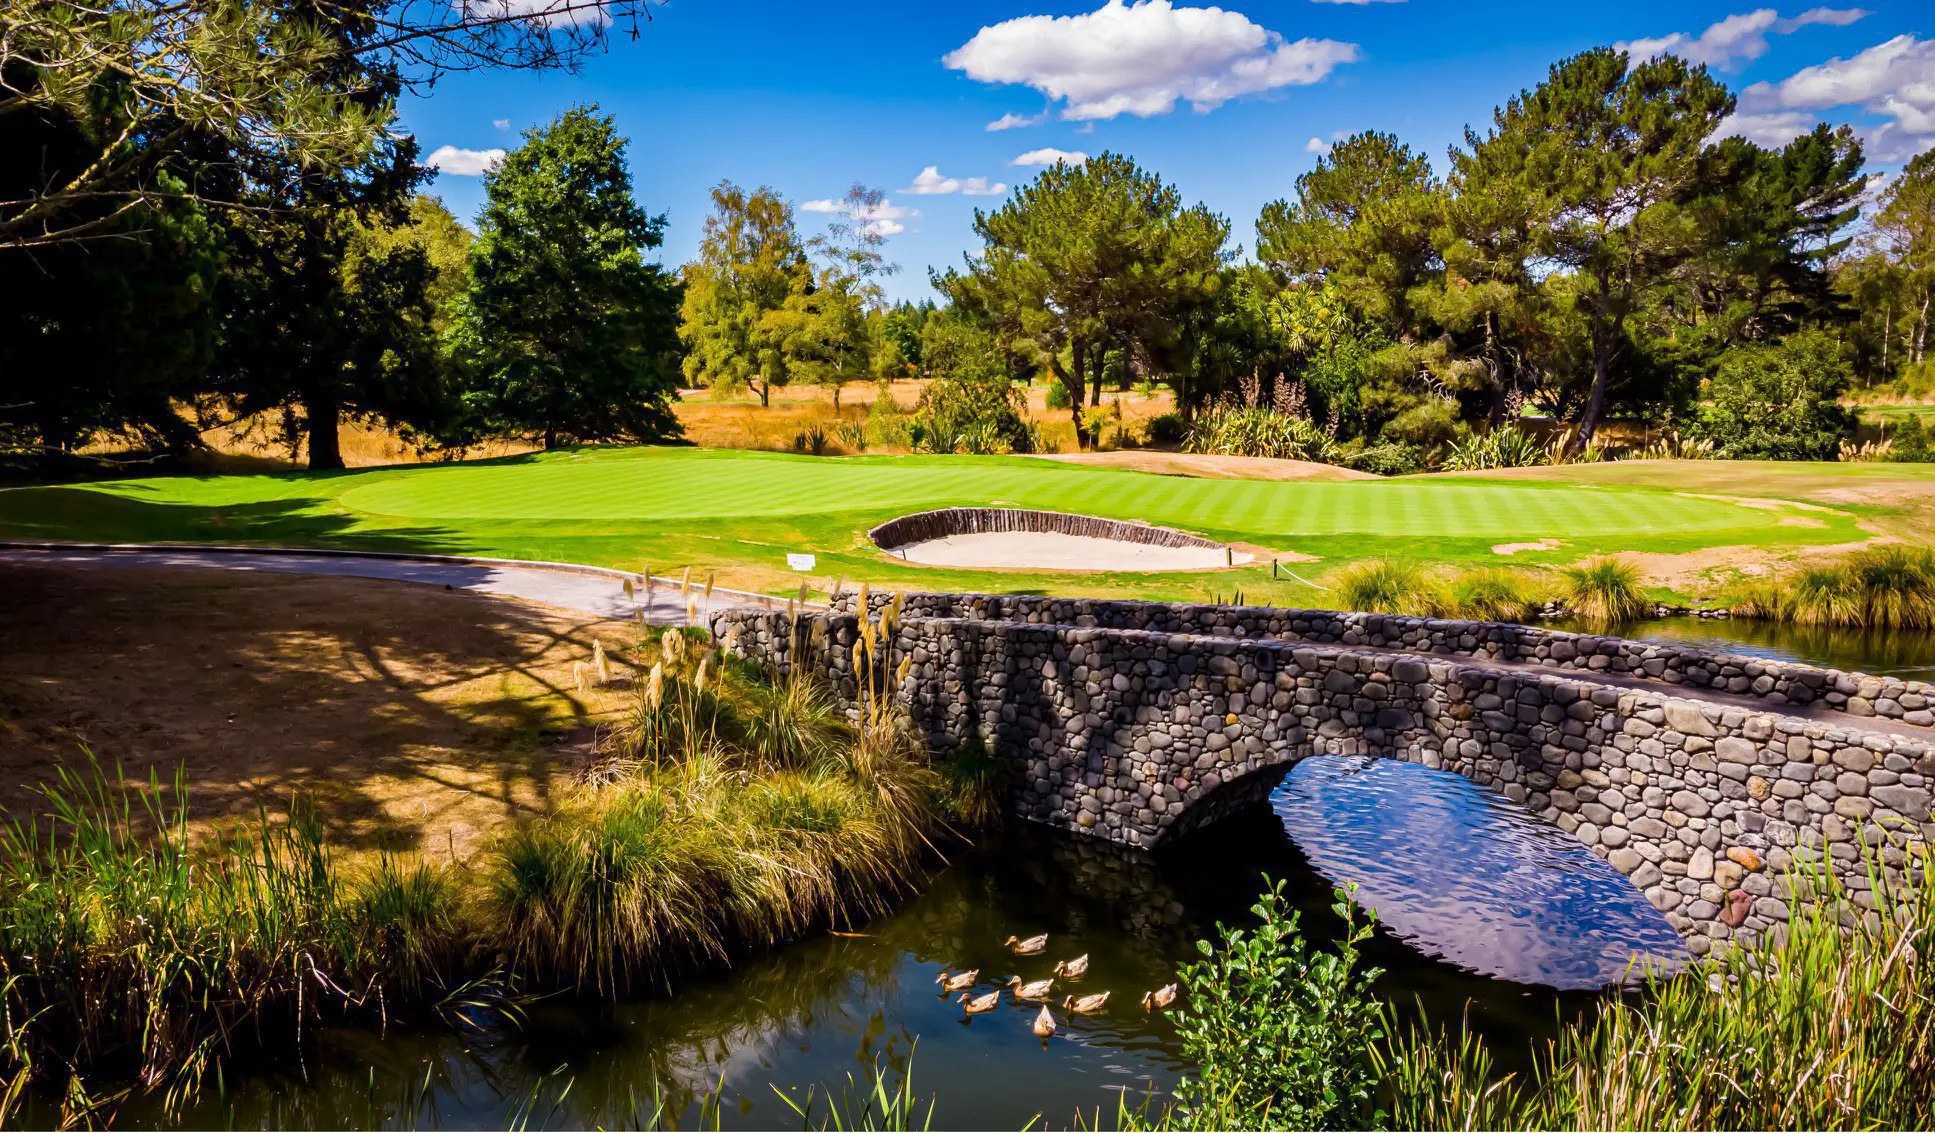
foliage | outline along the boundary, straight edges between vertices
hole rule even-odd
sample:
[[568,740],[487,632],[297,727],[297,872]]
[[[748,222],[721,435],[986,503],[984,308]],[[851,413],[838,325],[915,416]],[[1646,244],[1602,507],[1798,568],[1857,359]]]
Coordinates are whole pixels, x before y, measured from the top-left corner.
[[471,374],[466,398],[471,430],[489,434],[538,435],[547,449],[569,441],[662,440],[678,432],[668,404],[678,385],[677,282],[642,253],[661,244],[665,218],[648,215],[633,199],[623,140],[595,107],[575,107],[535,130],[485,180],[487,200],[470,260],[470,286],[458,304],[450,341]]
[[1736,347],[1723,355],[1708,388],[1710,403],[1702,412],[1697,427],[1699,434],[1715,443],[1723,456],[1736,459],[1832,460],[1842,439],[1853,433],[1854,416],[1838,402],[1853,377],[1844,346],[1822,330],[1801,331],[1775,344]]
[[1189,431],[1189,423],[1178,413],[1165,413],[1151,418],[1146,425],[1148,442],[1157,445],[1177,445],[1185,441]]
[[1418,563],[1408,560],[1377,558],[1350,564],[1334,577],[1333,586],[1340,607],[1347,610],[1429,617],[1441,616],[1446,612],[1449,599],[1444,586]]
[[1071,405],[1070,395],[1066,386],[1058,381],[1049,386],[1045,394],[1045,404],[1048,409],[1069,409]]
[[1935,431],[1924,424],[1921,415],[1909,415],[1896,427],[1892,436],[1888,438],[1888,459],[1898,462],[1935,463]]
[[1899,544],[1886,544],[1852,553],[1838,562],[1803,568],[1789,575],[1751,581],[1736,589],[1729,602],[1734,612],[1741,616],[1815,625],[1913,629],[1935,629],[1935,548]]
[[1394,476],[1424,471],[1427,466],[1426,453],[1416,444],[1387,444],[1369,445],[1345,456],[1342,462],[1346,467],[1383,476]]
[[[1909,856],[1906,884],[1879,885],[1860,902],[1822,868],[1802,865],[1786,898],[1791,914],[1784,931],[1720,953],[1676,977],[1649,973],[1646,991],[1634,999],[1607,996],[1588,1020],[1567,1025],[1528,1078],[1499,1073],[1488,1049],[1466,1030],[1456,1042],[1419,1025],[1377,1052],[1398,1127],[1425,1129],[1830,1129],[1923,1128],[1935,1120],[1935,1104],[1925,1086],[1935,1072],[1935,1004],[1927,983],[1935,921],[1935,869],[1923,851]],[[1872,849],[1866,849],[1872,875],[1880,868]]]
[[1332,908],[1346,928],[1335,952],[1312,949],[1298,930],[1299,913],[1289,907],[1283,882],[1275,881],[1252,908],[1257,924],[1252,930],[1219,926],[1219,943],[1196,942],[1204,958],[1179,970],[1183,996],[1175,1015],[1177,1032],[1195,1069],[1178,1084],[1170,1125],[1190,1129],[1351,1129],[1378,1124],[1373,1048],[1384,1037],[1385,1017],[1369,989],[1382,972],[1361,965],[1360,950],[1373,933],[1372,924],[1357,922],[1349,893],[1340,891]]
[[1540,612],[1546,601],[1549,590],[1542,579],[1521,571],[1499,568],[1483,568],[1459,574],[1452,583],[1450,609],[1456,616],[1475,620],[1514,623],[1526,622]]
[[1323,429],[1305,417],[1282,413],[1269,406],[1247,406],[1227,402],[1202,410],[1191,424],[1183,443],[1184,452],[1315,461],[1326,461],[1331,455],[1331,440]]
[[1612,625],[1633,621],[1645,616],[1652,606],[1641,589],[1639,568],[1629,561],[1612,556],[1601,556],[1562,570],[1563,596],[1568,608],[1573,615],[1589,622]]
[[1474,433],[1453,443],[1444,463],[1445,469],[1451,471],[1467,471],[1535,466],[1548,463],[1545,446],[1515,426],[1508,425],[1482,433]]
[[812,273],[806,250],[795,229],[792,207],[767,186],[748,192],[727,180],[711,189],[712,210],[706,220],[698,259],[684,268],[680,335],[687,349],[681,368],[688,381],[724,392],[757,387],[763,405],[769,402],[771,388],[791,382],[797,354],[789,345],[789,303],[796,309],[811,289]]
[[926,382],[909,427],[910,441],[918,452],[990,454],[1036,451],[1038,437],[1025,417],[1025,402],[1019,389],[1003,375],[988,377],[941,378]]

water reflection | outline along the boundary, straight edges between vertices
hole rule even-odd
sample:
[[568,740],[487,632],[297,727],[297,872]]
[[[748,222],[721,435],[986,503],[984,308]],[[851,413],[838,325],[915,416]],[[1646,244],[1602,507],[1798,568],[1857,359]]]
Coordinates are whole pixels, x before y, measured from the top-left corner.
[[1575,989],[1596,988],[1623,981],[1637,956],[1674,967],[1687,956],[1676,932],[1629,881],[1568,834],[1532,818],[1515,804],[1460,776],[1390,759],[1326,756],[1306,760],[1295,766],[1271,801],[1289,835],[1327,877],[1358,885],[1357,900],[1376,911],[1386,927],[1421,950],[1502,980]]
[[1712,651],[1918,680],[1935,681],[1935,636],[1926,632],[1795,625],[1746,619],[1708,619],[1679,617],[1643,622],[1622,633],[1636,639],[1676,643]]

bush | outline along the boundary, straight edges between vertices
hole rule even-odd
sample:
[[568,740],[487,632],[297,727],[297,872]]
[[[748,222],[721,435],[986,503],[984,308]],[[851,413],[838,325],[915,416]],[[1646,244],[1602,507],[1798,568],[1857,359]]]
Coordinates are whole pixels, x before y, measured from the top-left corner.
[[1415,562],[1378,558],[1350,564],[1336,577],[1335,588],[1341,608],[1346,610],[1428,617],[1440,616],[1447,610],[1448,601],[1442,585]]
[[1253,932],[1219,926],[1219,945],[1197,941],[1204,958],[1179,970],[1184,998],[1176,1013],[1177,1033],[1197,1070],[1179,1082],[1170,1121],[1176,1127],[1206,1129],[1341,1129],[1373,1127],[1382,1117],[1375,1111],[1376,1075],[1373,1048],[1384,1037],[1385,1017],[1369,989],[1382,972],[1360,965],[1360,948],[1372,935],[1371,923],[1357,923],[1349,895],[1339,891],[1333,909],[1347,927],[1336,952],[1312,950],[1298,931],[1299,913],[1288,908],[1283,882],[1274,882],[1251,909],[1258,922]]
[[1423,471],[1428,468],[1426,452],[1423,448],[1410,444],[1387,443],[1366,447],[1342,460],[1345,467],[1382,476],[1403,475]]
[[1523,572],[1500,568],[1485,568],[1461,574],[1452,586],[1452,611],[1456,616],[1475,620],[1501,622],[1524,622],[1540,610],[1546,601],[1547,589],[1541,580]]
[[1199,413],[1183,442],[1184,451],[1194,453],[1318,461],[1330,460],[1333,443],[1325,431],[1307,418],[1278,412],[1264,406],[1241,406],[1226,403],[1208,408]]
[[1449,471],[1467,471],[1537,466],[1548,463],[1547,448],[1512,424],[1484,433],[1475,433],[1453,443],[1443,466]]
[[912,447],[925,452],[988,454],[1033,451],[1035,435],[1025,417],[1025,403],[1019,390],[1005,376],[979,379],[933,379],[926,384],[909,429]]
[[1895,429],[1889,440],[1888,460],[1898,462],[1935,463],[1935,430],[1925,426],[1920,415],[1909,413]]
[[1615,624],[1633,621],[1645,616],[1653,607],[1640,588],[1640,575],[1637,567],[1616,557],[1602,556],[1563,570],[1565,598],[1570,611],[1576,616],[1591,622]]
[[1878,628],[1935,629],[1935,548],[1890,544],[1855,552],[1839,562],[1806,568],[1788,577],[1752,581],[1737,589],[1729,601],[1734,611],[1743,616],[1816,625]]
[[1715,443],[1721,456],[1732,459],[1834,460],[1842,440],[1854,434],[1855,416],[1838,401],[1854,377],[1846,346],[1826,332],[1805,329],[1775,343],[1733,347],[1722,355],[1707,386],[1708,405],[1700,412],[1696,432]]
[[1052,380],[1048,386],[1045,395],[1045,404],[1048,409],[1059,410],[1066,410],[1070,408],[1071,402],[1067,387],[1058,380]]
[[890,391],[883,388],[877,394],[870,407],[864,430],[866,445],[858,447],[906,448],[912,445],[911,425],[907,415],[901,412]]
[[1149,443],[1159,445],[1180,444],[1188,434],[1188,423],[1178,413],[1165,413],[1151,419],[1147,424],[1147,435]]

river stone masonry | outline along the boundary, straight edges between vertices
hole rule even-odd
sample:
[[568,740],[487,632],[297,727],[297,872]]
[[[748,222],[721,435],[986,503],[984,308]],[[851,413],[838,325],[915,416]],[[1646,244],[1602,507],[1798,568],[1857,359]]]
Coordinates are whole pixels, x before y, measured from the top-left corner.
[[[906,672],[892,691],[938,753],[977,741],[1013,763],[1013,810],[1036,821],[1132,846],[1150,848],[1266,797],[1296,760],[1316,754],[1364,754],[1401,759],[1465,775],[1571,833],[1634,882],[1697,952],[1776,928],[1789,917],[1783,876],[1826,852],[1826,860],[1861,905],[1874,904],[1860,838],[1882,864],[1884,881],[1898,881],[1909,850],[1935,837],[1929,811],[1935,753],[1927,743],[1808,720],[1593,684],[1589,676],[1503,671],[1451,658],[1254,638],[972,619],[905,617],[877,644],[874,673]],[[735,610],[715,616],[712,627],[730,652],[782,670],[804,663],[852,706],[861,692],[853,670],[859,620],[849,613],[802,616]]]
[[[1859,717],[1881,716],[1919,727],[1935,726],[1935,684],[1717,653],[1682,646],[1512,624],[1305,609],[1016,595],[910,593],[900,597],[905,617],[958,618],[1362,646],[1538,665],[1559,670],[1598,673],[1713,690],[1764,700],[1769,706],[1814,705]],[[857,595],[849,591],[837,597],[833,609],[852,614]],[[875,614],[893,597],[873,594],[868,603]]]

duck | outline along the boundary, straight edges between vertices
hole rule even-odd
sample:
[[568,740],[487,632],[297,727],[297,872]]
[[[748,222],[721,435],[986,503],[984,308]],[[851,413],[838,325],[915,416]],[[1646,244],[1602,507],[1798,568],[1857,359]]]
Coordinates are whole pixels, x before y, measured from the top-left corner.
[[1099,993],[1086,995],[1079,998],[1072,996],[1065,997],[1063,1005],[1065,1009],[1078,1014],[1093,1014],[1102,1011],[1105,1007],[1111,993],[1107,990]]
[[1141,1002],[1145,1010],[1168,1008],[1178,997],[1178,984],[1172,983],[1147,993],[1143,996]]
[[1083,954],[1073,959],[1058,962],[1055,969],[1057,976],[1073,979],[1085,975],[1089,967],[1089,954]]
[[992,1011],[997,1005],[1001,993],[999,989],[992,992],[978,996],[971,996],[965,992],[961,994],[958,1001],[963,1005],[965,1011],[968,1015]]
[[1018,955],[1032,955],[1041,953],[1045,950],[1048,940],[1048,934],[1042,934],[1025,939],[1012,935],[1005,941],[1005,945]]
[[936,983],[941,985],[946,992],[962,991],[973,986],[979,976],[979,968],[951,974],[943,970],[936,978]]
[[1056,1032],[1057,1024],[1047,1005],[1044,1004],[1035,1018],[1032,1025],[1033,1034],[1046,1040]]
[[1017,999],[1043,1000],[1048,999],[1055,981],[1051,978],[1023,983],[1021,976],[1017,975],[1010,979],[1008,986],[1015,988],[1014,995]]

